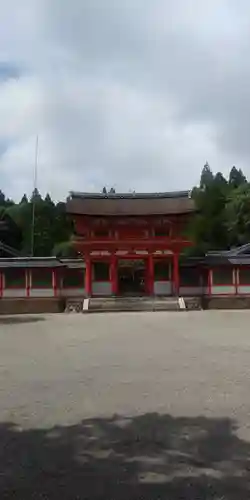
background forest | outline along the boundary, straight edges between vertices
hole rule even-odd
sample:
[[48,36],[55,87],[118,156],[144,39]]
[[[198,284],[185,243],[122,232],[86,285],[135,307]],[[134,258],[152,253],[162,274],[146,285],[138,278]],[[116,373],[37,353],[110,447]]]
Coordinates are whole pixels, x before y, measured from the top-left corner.
[[[187,229],[188,236],[192,239],[194,246],[189,252],[194,255],[202,255],[209,250],[215,250],[224,249],[250,242],[250,184],[241,170],[233,166],[227,179],[219,172],[213,173],[207,162],[202,169],[199,186],[192,189],[192,196],[195,201],[197,212]],[[13,242],[13,246],[20,251],[22,255],[32,255],[32,216],[33,206],[35,202],[34,235],[34,256],[48,256],[53,255],[74,257],[75,253],[72,245],[73,227],[66,215],[66,204],[62,202],[55,203],[48,194],[43,198],[36,188],[29,200],[25,193],[18,204],[7,198],[4,193],[0,190],[0,221],[7,218],[13,220],[20,229],[21,237],[19,241]]]

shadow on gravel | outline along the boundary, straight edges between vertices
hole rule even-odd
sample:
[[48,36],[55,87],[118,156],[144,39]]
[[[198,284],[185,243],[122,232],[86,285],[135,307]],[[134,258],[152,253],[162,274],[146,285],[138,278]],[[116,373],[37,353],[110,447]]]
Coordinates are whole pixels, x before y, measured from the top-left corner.
[[157,500],[162,499],[181,500],[245,500],[250,498],[250,444],[241,440],[236,436],[234,426],[229,419],[185,418],[174,418],[168,415],[147,414],[135,418],[127,419],[118,416],[111,419],[89,419],[70,427],[58,427],[47,430],[33,430],[21,431],[10,424],[1,424],[0,429],[0,499],[36,500],[40,499],[57,500],[97,499],[102,500]]
[[40,321],[44,321],[44,318],[39,316],[35,317],[23,316],[11,316],[1,317],[0,315],[0,327],[2,324],[5,325],[24,324],[40,322]]

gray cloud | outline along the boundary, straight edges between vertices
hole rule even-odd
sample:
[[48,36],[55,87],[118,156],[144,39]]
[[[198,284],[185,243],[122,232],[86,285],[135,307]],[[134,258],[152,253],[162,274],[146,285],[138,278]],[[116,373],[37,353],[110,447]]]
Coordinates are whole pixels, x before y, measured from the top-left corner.
[[[27,169],[27,159],[31,157],[35,133],[40,132],[40,181],[42,191],[51,190],[55,196],[64,196],[69,189],[100,189],[103,184],[114,185],[119,189],[169,189],[188,188],[198,181],[200,170],[207,159],[215,169],[225,171],[235,163],[249,173],[250,144],[247,136],[250,123],[250,65],[248,56],[250,45],[250,6],[249,1],[217,0],[129,0],[125,2],[114,0],[66,0],[40,1],[40,9],[37,0],[30,29],[26,18],[26,38],[30,43],[26,62],[33,74],[31,98],[32,112],[29,126],[15,130],[12,142],[0,163],[5,174],[15,171],[20,183],[11,188],[18,194],[25,184],[29,187],[28,174],[33,162]],[[16,49],[19,59],[25,61],[24,50]],[[21,100],[21,94],[15,91],[16,98]],[[20,156],[19,168],[14,164]],[[33,25],[40,25],[36,34]],[[19,31],[16,36],[21,40]]]
[[20,77],[23,71],[18,65],[12,64],[14,63],[3,61],[5,62],[0,62],[0,82],[3,81],[5,81],[11,79],[16,79]]

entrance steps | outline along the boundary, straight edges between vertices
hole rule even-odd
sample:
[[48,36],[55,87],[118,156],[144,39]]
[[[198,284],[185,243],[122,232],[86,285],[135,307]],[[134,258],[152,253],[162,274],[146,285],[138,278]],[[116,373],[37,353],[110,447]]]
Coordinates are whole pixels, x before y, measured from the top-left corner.
[[70,313],[115,312],[130,311],[180,311],[203,310],[201,297],[156,297],[124,296],[122,297],[100,297],[85,299],[81,297],[70,298],[66,300],[65,312]]
[[180,311],[182,310],[180,306],[179,299],[175,297],[109,297],[105,298],[90,298],[88,312],[105,312],[140,311]]
[[189,296],[184,298],[185,304],[187,310],[194,310],[199,311],[203,309],[202,304],[202,298],[200,297],[193,297]]

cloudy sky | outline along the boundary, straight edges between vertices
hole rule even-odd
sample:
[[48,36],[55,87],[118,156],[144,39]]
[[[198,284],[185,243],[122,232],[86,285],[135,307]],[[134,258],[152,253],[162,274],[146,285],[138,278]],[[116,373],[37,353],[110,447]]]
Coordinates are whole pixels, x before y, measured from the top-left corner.
[[64,198],[70,190],[99,190],[105,185],[124,191],[131,189],[139,191],[183,189],[189,188],[198,182],[200,171],[207,159],[213,169],[226,173],[233,164],[250,174],[250,0],[101,0],[0,0],[0,187],[7,195],[18,199],[23,193],[31,191],[36,138],[39,134],[39,161],[38,184],[42,192],[50,191],[55,198]]

